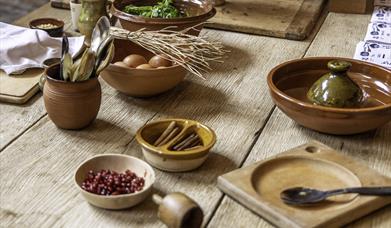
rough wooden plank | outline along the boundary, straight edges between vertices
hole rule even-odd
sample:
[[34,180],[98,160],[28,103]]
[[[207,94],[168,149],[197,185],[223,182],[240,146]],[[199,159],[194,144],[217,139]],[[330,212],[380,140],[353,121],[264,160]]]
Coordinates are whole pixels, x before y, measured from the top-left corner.
[[[318,133],[300,126],[290,119],[276,108],[271,117],[246,161],[244,166],[248,165],[309,141],[315,139],[335,149],[340,150],[361,160],[384,175],[391,176],[391,168],[390,164],[391,158],[391,123],[375,131],[363,134],[352,136],[335,136]],[[333,56],[352,57],[356,43],[360,41],[364,36],[367,25],[370,17],[367,15],[351,15],[330,13],[305,56]],[[210,224],[210,227],[246,227],[247,224],[252,224],[256,227],[272,227],[269,223],[252,213],[231,199],[225,196]],[[391,206],[363,218],[350,225],[352,227],[391,227]]]
[[324,56],[347,57],[352,58],[354,54],[355,48],[358,42],[364,39],[366,32],[368,24],[370,20],[371,15],[344,14],[330,13],[328,17],[325,21],[314,40],[306,54],[306,57],[317,56]]
[[[11,142],[18,136],[29,128],[33,124],[38,120],[43,117],[46,113],[43,103],[41,99],[41,93],[39,93],[25,104],[21,105],[15,105],[3,103],[0,103],[0,152],[5,148],[3,147],[7,145]],[[49,3],[27,15],[20,19],[14,22],[14,24],[21,26],[27,27],[30,20],[41,17],[53,17],[62,18],[66,22],[64,27],[66,31],[70,31],[71,24],[70,23],[70,12],[67,10],[62,10],[51,8]]]
[[[1,207],[0,212],[0,218],[4,227],[52,227],[72,209],[77,208],[81,205],[87,206],[82,210],[98,210],[89,206],[82,200],[73,184],[73,173],[80,162],[96,154],[107,153],[122,153],[140,125],[141,126],[161,108],[165,100],[171,100],[176,91],[151,100],[143,100],[129,99],[119,94],[102,82],[103,91],[102,98],[103,102],[97,119],[92,126],[82,131],[66,131],[56,128],[47,116],[31,128],[14,143],[5,149],[0,155],[2,163],[0,170],[1,174],[0,179],[2,186],[0,194]],[[17,198],[12,199],[13,195]]]
[[2,151],[6,145],[7,145],[38,120],[46,113],[44,106],[41,100],[41,94],[37,94],[29,101],[25,104],[21,105],[17,105],[2,103],[0,105],[0,116],[1,120],[0,125],[0,151]]
[[262,35],[298,40],[303,40],[310,34],[315,25],[324,6],[325,1],[321,0],[280,0],[276,1],[260,0],[229,0],[223,5],[216,8],[217,12],[215,16],[208,21],[212,22],[206,25],[207,27],[248,33]]
[[81,227],[109,227],[162,226],[156,217],[156,208],[150,200],[130,210],[122,211],[108,211],[95,208],[87,204],[81,197],[73,185],[72,174],[77,165],[89,156],[101,153],[124,153],[141,157],[140,150],[132,139],[136,130],[151,118],[170,117],[180,117],[196,119],[214,128],[218,136],[218,141],[209,159],[201,168],[193,172],[176,174],[157,171],[156,191],[164,193],[175,191],[181,191],[188,194],[201,204],[207,216],[211,216],[222,195],[216,187],[216,177],[239,166],[246,156],[246,152],[254,140],[254,134],[265,121],[273,106],[267,91],[265,75],[277,63],[302,56],[310,43],[207,30],[209,37],[220,40],[232,51],[224,64],[218,65],[215,71],[207,75],[208,80],[204,81],[194,78],[189,78],[173,91],[158,97],[147,99],[134,99],[118,94],[107,86],[103,87],[102,107],[95,124],[83,131],[63,131],[58,129],[45,117],[0,154],[0,159],[5,162],[0,168],[2,188],[0,194],[1,206],[0,217],[6,226],[48,227],[52,226]]
[[[391,178],[387,178],[372,169],[368,169],[366,165],[350,156],[346,156],[335,150],[317,141],[311,140],[311,141],[301,145],[280,153],[272,158],[254,162],[232,172],[223,175],[218,178],[218,185],[226,194],[250,208],[255,214],[264,215],[266,219],[270,220],[279,227],[338,227],[359,218],[368,213],[385,206],[391,204],[391,198],[371,198],[373,197],[355,199],[354,203],[345,205],[335,204],[330,204],[324,208],[327,212],[320,210],[306,210],[296,209],[286,206],[278,197],[280,191],[287,187],[287,184],[291,186],[298,186],[303,179],[307,179],[306,184],[317,186],[316,188],[337,188],[343,186],[357,187],[360,182],[364,186],[369,184],[381,186],[391,185]],[[292,156],[304,156],[308,159],[313,158],[317,158],[330,161],[349,169],[361,181],[358,181],[352,174],[341,168],[329,166],[325,163],[313,160],[299,159],[292,159]],[[309,153],[304,149],[308,147],[313,147],[320,148],[321,152],[313,153]],[[253,174],[252,182],[244,180],[249,180]],[[352,199],[351,196],[346,195],[347,199]],[[309,165],[316,161],[318,164]],[[253,186],[256,186],[253,192]],[[289,169],[286,169],[289,164]]]

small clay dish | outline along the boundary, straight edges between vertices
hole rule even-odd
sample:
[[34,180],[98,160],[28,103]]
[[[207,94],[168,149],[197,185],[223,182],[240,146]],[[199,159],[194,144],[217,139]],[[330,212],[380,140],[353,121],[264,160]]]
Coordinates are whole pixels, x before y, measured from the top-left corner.
[[[360,133],[375,129],[384,125],[391,120],[391,71],[377,65],[357,60],[344,58],[330,57],[315,57],[311,58],[297,59],[280,64],[270,71],[267,79],[270,93],[275,104],[288,116],[301,125],[320,132],[339,135],[344,135]],[[353,108],[335,108],[311,104],[307,99],[306,94],[308,90],[317,79],[328,72],[327,63],[332,60],[343,60],[351,63],[353,67],[348,71],[348,75],[363,91],[365,96],[365,100],[359,107]]]
[[60,63],[61,59],[62,58],[48,58],[50,59],[46,59],[43,63],[44,67],[47,68],[51,66],[52,65],[54,65]]
[[214,16],[217,13],[210,1],[182,0],[177,0],[173,3],[179,10],[188,14],[187,17],[174,18],[170,19],[162,18],[148,18],[123,12],[123,10],[127,5],[132,4],[138,6],[149,6],[154,5],[159,1],[155,0],[115,0],[113,3],[112,12],[115,17],[119,18],[119,21],[122,27],[130,31],[136,31],[141,29],[152,30],[160,30],[170,26],[174,26],[170,29],[180,31],[197,25],[196,29],[190,29],[187,33],[194,35],[198,35],[203,26],[203,23]]
[[63,33],[64,23],[63,21],[53,18],[38,18],[40,19],[31,20],[29,24],[30,28],[35,29],[40,29],[46,31],[50,36],[55,37],[61,37]]
[[[119,65],[110,64],[106,69],[101,72],[100,76],[112,87],[125,94],[136,97],[147,97],[156,95],[167,91],[173,88],[183,80],[187,72],[184,68],[178,65],[163,68],[147,69],[140,69],[118,66]],[[115,40],[115,55],[112,63],[123,60],[127,56],[131,54],[138,54],[143,56],[148,60],[155,55],[143,48],[129,41]]]
[[[189,171],[197,168],[202,165],[207,158],[210,150],[216,142],[216,136],[213,130],[197,121],[184,119],[165,119],[159,121],[153,122],[146,125],[139,129],[136,135],[136,141],[140,144],[145,160],[153,166],[164,171],[177,172]],[[196,133],[200,139],[202,145],[197,148],[189,150],[181,150],[179,151],[173,150],[173,146],[182,141],[192,133]],[[154,146],[155,142],[162,134],[172,121],[174,121],[179,130],[175,137],[163,145],[159,146]]]
[[[91,158],[82,163],[77,169],[74,176],[75,184],[85,199],[91,204],[98,207],[108,209],[122,209],[131,207],[137,205],[149,196],[151,192],[153,183],[155,182],[155,174],[152,167],[145,162],[135,157],[121,154],[103,154]],[[136,174],[136,175],[145,179],[145,183],[144,187],[141,191],[129,194],[113,195],[105,196],[91,193],[81,188],[81,184],[85,179],[89,170],[98,171],[103,169],[109,169],[118,172],[124,172],[128,169]]]

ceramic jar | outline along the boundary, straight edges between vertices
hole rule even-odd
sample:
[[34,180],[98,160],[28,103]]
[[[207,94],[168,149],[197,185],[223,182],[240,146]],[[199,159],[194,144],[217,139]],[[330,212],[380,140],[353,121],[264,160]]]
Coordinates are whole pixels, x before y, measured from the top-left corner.
[[100,17],[104,16],[108,16],[107,11],[107,0],[82,0],[81,12],[80,13],[78,23],[78,28],[81,34],[85,35],[87,40],[90,40],[93,29],[95,26]]
[[351,63],[346,61],[340,60],[333,60],[329,61],[327,65],[330,71],[330,72],[324,75],[320,78],[312,85],[307,94],[308,100],[314,104],[319,105],[331,107],[346,108],[355,107],[359,106],[363,99],[363,93],[361,89],[353,80],[349,78],[347,72],[352,65]]
[[79,82],[66,82],[59,79],[59,64],[56,64],[49,67],[45,70],[46,80],[43,91],[44,103],[49,117],[57,127],[65,129],[80,129],[86,127],[95,120],[99,110],[101,102],[101,87],[97,78],[95,77],[85,81]]

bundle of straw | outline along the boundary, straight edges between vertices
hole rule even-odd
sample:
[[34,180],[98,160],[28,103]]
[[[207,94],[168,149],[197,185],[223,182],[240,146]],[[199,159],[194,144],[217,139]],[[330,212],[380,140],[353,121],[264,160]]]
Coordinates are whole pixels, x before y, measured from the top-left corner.
[[208,41],[207,37],[197,36],[186,34],[190,29],[195,29],[198,25],[195,26],[182,31],[174,31],[172,26],[156,31],[147,31],[143,29],[131,32],[122,28],[114,27],[110,27],[110,34],[115,38],[129,40],[141,46],[156,55],[159,55],[182,66],[190,72],[204,79],[203,74],[204,73],[211,69],[210,62],[222,62],[222,59],[227,50],[224,50],[222,43],[215,41]]

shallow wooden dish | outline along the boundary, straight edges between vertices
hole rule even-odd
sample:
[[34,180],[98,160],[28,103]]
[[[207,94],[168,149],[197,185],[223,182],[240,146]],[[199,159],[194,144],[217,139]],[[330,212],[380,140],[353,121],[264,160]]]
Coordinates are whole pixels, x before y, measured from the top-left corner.
[[[196,121],[183,119],[166,119],[150,123],[139,129],[136,135],[136,140],[140,145],[144,156],[147,162],[159,169],[172,172],[179,172],[192,170],[198,168],[207,159],[210,150],[216,142],[216,136],[213,130],[206,126]],[[174,151],[169,149],[174,145],[192,132],[196,132],[202,141],[202,147],[197,149],[186,151]],[[171,121],[175,121],[178,126],[180,126],[180,133],[164,145],[158,147],[153,145],[155,141],[169,125]]]
[[[152,167],[145,162],[135,157],[119,154],[102,154],[89,159],[82,163],[77,169],[74,176],[76,186],[87,201],[91,204],[98,207],[108,209],[122,209],[131,207],[137,205],[150,195],[154,181],[155,183],[155,174]],[[85,178],[89,170],[99,171],[102,169],[109,169],[118,172],[123,172],[128,169],[137,174],[137,176],[145,178],[145,186],[141,191],[130,194],[126,194],[110,196],[104,196],[95,194],[88,192],[81,188],[81,185]]]
[[391,186],[391,179],[380,174],[352,158],[337,152],[330,148],[316,141],[308,143],[279,154],[278,156],[238,169],[218,177],[218,188],[273,224],[279,227],[340,227],[375,210],[391,203],[391,197],[361,196],[354,194],[335,196],[324,202],[309,206],[293,206],[284,204],[280,198],[280,193],[287,188],[296,187],[307,187],[327,190],[344,187],[377,186]]
[[[100,73],[100,75],[110,86],[123,93],[131,96],[140,97],[147,97],[156,95],[167,91],[173,88],[183,80],[187,73],[187,72],[183,67],[176,65],[160,69],[138,69],[118,66],[111,63],[107,68]],[[141,47],[129,41],[117,40],[115,42],[115,56],[112,62],[122,61],[127,56],[131,54],[139,54],[143,56],[148,60],[154,55]]]
[[[281,206],[284,204],[280,199],[279,193],[286,189],[301,186],[305,186],[317,189],[334,189],[352,187],[361,187],[361,183],[357,176],[349,170],[342,166],[336,163],[325,160],[302,156],[285,156],[273,159],[259,165],[254,171],[251,178],[253,187],[258,194],[260,196],[266,201],[277,203]],[[331,208],[335,209],[334,202],[348,202],[354,199],[356,195],[352,194],[347,195],[341,195],[330,198],[332,202],[328,202],[323,204],[318,204],[316,209],[322,209]]]
[[112,10],[114,16],[118,18],[122,27],[130,31],[136,31],[144,28],[148,30],[160,30],[167,27],[172,26],[176,26],[171,29],[179,31],[198,25],[195,30],[189,30],[188,33],[194,35],[198,35],[203,27],[202,23],[214,16],[217,13],[210,1],[206,1],[186,0],[175,0],[174,4],[178,9],[183,10],[189,13],[190,17],[174,18],[170,19],[160,18],[147,18],[139,16],[126,13],[122,11],[125,7],[127,5],[131,4],[140,6],[145,5],[154,5],[158,0],[114,0]]
[[[39,29],[47,32],[50,36],[55,37],[61,37],[63,33],[64,23],[63,21],[53,18],[38,18],[40,19],[31,20],[29,24],[30,28],[35,29]],[[41,25],[43,24],[51,24],[57,27],[54,28],[38,28],[37,26]]]
[[[340,135],[355,134],[375,129],[384,125],[391,120],[391,71],[376,65],[358,60],[332,57],[317,57],[311,58],[298,59],[286,62],[277,66],[269,73],[267,81],[272,98],[276,105],[288,116],[301,125],[321,132]],[[308,102],[306,98],[306,93],[312,84],[320,77],[328,71],[327,66],[327,62],[334,59],[341,59],[352,63],[352,67],[348,74],[368,95],[366,102],[362,108],[333,108],[314,105]]]

